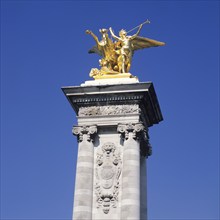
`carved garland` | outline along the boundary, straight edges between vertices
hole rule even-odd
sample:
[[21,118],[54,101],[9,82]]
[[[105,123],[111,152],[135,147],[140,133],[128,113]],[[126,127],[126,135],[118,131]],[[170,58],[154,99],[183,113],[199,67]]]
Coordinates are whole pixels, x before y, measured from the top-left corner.
[[140,111],[139,106],[137,105],[110,105],[106,106],[99,106],[81,107],[79,110],[78,115],[81,116],[88,116],[105,115],[111,115],[128,114],[139,113]]

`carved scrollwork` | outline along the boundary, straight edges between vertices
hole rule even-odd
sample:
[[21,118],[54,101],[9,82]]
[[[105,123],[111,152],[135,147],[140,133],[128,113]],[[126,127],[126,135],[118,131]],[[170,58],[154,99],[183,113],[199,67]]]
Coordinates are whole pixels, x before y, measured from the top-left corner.
[[97,126],[95,125],[91,125],[93,126],[74,126],[72,130],[72,133],[78,137],[78,141],[81,141],[79,142],[83,141],[83,137],[85,137],[85,140],[90,141],[91,141],[94,139],[92,138],[95,133],[97,133]]
[[117,150],[115,144],[111,142],[106,142],[101,148],[99,152],[96,156],[96,165],[95,172],[96,176],[95,187],[96,200],[97,204],[97,208],[102,208],[103,212],[106,214],[110,213],[109,212],[111,207],[116,208],[117,206],[120,183],[120,180],[122,163],[121,159],[120,154]]
[[97,106],[81,107],[79,110],[78,115],[81,116],[90,116],[107,115],[115,115],[126,114],[130,114],[139,113],[140,111],[139,106],[135,104],[133,105],[115,105],[101,106]]

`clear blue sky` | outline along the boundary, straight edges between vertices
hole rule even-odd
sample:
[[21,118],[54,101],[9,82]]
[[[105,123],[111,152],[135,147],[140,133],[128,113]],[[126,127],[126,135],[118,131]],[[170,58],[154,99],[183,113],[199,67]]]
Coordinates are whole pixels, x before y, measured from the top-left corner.
[[152,22],[144,27],[139,35],[166,42],[166,46],[139,51],[134,56],[131,73],[138,76],[141,82],[153,81],[164,118],[163,122],[150,128],[150,136],[154,154],[148,159],[148,197],[149,219],[186,220],[184,219],[210,220],[219,219],[219,1],[60,1],[19,1],[2,1],[1,2],[1,219],[71,219],[77,146],[76,137],[72,136],[71,129],[76,123],[75,115],[60,88],[64,86],[79,85],[89,79],[90,68],[98,66],[98,56],[86,53],[94,44],[93,39],[84,33],[87,28],[98,34],[98,29],[113,27],[116,33],[122,28],[128,30],[148,19]]

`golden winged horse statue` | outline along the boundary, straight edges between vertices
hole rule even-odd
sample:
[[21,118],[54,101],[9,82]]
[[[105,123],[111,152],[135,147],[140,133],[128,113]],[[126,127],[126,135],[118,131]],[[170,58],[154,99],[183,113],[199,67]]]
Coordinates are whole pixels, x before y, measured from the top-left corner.
[[[103,57],[99,61],[100,66],[101,66],[100,70],[96,68],[91,68],[90,76],[96,79],[109,78],[122,78],[133,77],[129,72],[131,65],[132,57],[135,51],[141,49],[152,47],[162,46],[166,43],[155,40],[143,37],[138,36],[142,28],[143,24],[150,23],[148,20],[131,30],[127,32],[123,29],[119,32],[119,36],[115,35],[111,27],[109,29],[111,35],[116,41],[114,42],[109,38],[107,29],[101,29],[99,30],[103,38],[99,41],[98,37],[91,31],[87,29],[86,33],[91,35],[95,39],[96,44],[93,48],[89,50],[89,53],[95,53]],[[137,28],[138,26],[138,31],[133,36],[128,36],[127,33]]]

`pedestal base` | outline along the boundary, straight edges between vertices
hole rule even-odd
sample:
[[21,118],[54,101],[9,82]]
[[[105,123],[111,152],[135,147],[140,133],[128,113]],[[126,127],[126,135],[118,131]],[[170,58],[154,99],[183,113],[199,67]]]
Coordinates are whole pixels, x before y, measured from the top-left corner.
[[145,159],[151,154],[151,148],[149,142],[148,127],[161,121],[162,117],[154,88],[152,83],[139,83],[136,78],[119,79],[101,79],[93,81],[87,81],[79,87],[65,87],[63,90],[67,98],[77,115],[78,125],[73,128],[73,134],[78,136],[79,146],[75,188],[74,209],[73,220],[80,220],[139,220],[141,219],[146,220],[147,213],[146,200],[146,195],[141,194],[146,191],[146,163]]
[[124,84],[139,83],[139,80],[135,77],[133,78],[120,78],[114,79],[116,78],[108,79],[104,79],[106,78],[95,80],[86,81],[80,86],[92,86],[101,85],[99,86],[104,85],[109,85]]

